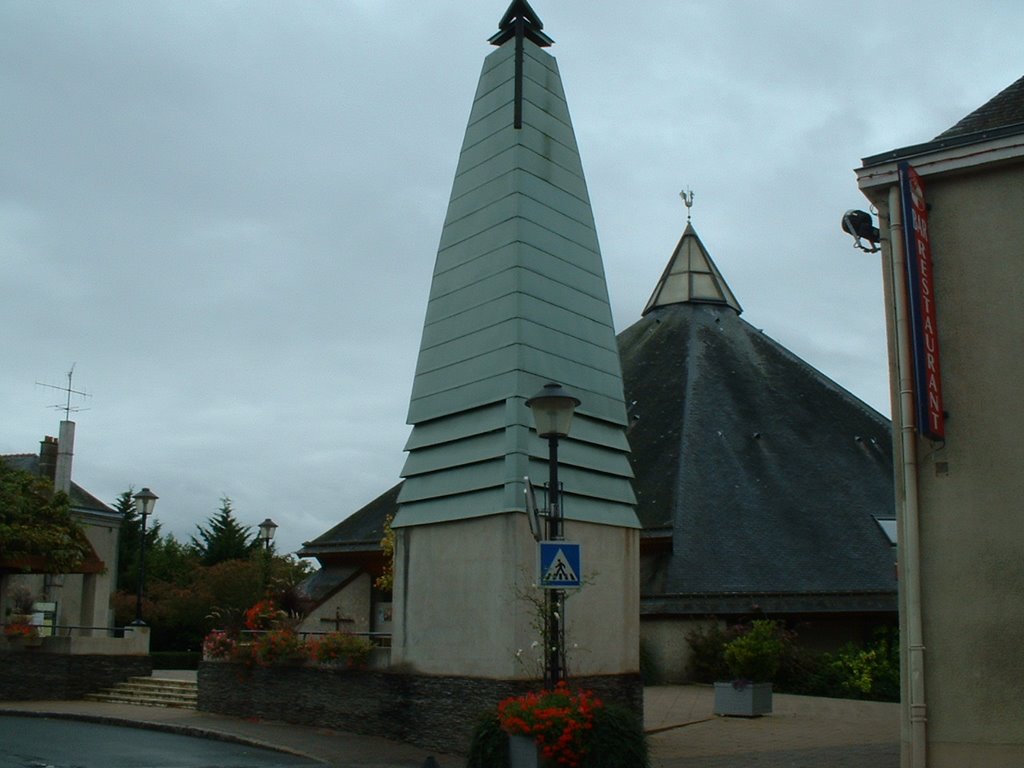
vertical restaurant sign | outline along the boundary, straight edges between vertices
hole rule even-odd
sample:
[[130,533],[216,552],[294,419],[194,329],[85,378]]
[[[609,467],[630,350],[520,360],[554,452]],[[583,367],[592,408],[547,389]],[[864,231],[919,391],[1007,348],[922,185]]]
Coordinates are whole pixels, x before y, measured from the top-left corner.
[[936,440],[944,440],[945,431],[934,285],[926,203],[921,178],[910,164],[902,161],[899,165],[899,176],[902,204],[902,212],[915,375],[915,393],[918,429],[923,436]]

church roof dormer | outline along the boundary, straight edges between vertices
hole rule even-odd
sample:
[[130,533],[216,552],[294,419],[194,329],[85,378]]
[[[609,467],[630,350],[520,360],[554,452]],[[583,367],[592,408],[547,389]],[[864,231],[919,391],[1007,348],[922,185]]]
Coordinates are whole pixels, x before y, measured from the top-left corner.
[[[705,248],[688,217],[687,225],[658,283],[642,313],[644,315],[657,308],[669,305],[686,303],[717,304],[729,306],[739,314],[743,310]],[[687,207],[693,203],[691,194]]]

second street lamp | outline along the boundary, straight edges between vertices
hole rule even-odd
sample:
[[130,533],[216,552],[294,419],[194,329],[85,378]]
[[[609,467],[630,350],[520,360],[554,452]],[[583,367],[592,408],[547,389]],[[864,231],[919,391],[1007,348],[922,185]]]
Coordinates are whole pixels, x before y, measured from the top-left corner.
[[[558,474],[558,440],[568,435],[574,411],[582,402],[556,383],[547,383],[540,392],[525,402],[531,408],[538,437],[548,438],[549,452],[549,466],[547,538],[552,541],[563,539],[563,531]],[[545,684],[552,688],[565,677],[565,658],[562,589],[548,590],[545,646]]]
[[266,550],[269,551],[278,525],[268,517],[258,526],[259,533],[257,538],[263,543]]
[[147,487],[143,487],[141,491],[134,495],[136,511],[141,517],[141,526],[139,563],[137,589],[136,618],[131,624],[137,626],[145,626],[142,616],[142,603],[144,591],[145,571],[146,525],[147,518],[152,512],[158,497]]
[[269,592],[270,581],[271,559],[271,551],[272,541],[276,532],[278,525],[268,517],[258,527],[258,540],[262,542],[264,546],[264,551],[263,586],[264,593]]

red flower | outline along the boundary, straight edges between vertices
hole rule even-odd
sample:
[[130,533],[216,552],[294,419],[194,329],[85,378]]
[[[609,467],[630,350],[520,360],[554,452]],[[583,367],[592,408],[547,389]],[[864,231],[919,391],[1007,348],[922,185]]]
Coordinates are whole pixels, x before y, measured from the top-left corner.
[[604,705],[591,692],[583,690],[572,692],[565,682],[559,682],[554,689],[509,698],[501,702],[498,707],[499,720],[503,729],[509,734],[532,736],[538,745],[544,758],[571,768],[578,768],[587,751],[586,734],[593,726],[594,711]]

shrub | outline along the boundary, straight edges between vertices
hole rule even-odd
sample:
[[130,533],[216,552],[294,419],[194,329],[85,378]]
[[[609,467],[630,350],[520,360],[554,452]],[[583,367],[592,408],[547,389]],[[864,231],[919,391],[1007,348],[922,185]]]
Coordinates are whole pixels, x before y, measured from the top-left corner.
[[37,628],[33,625],[19,622],[17,623],[11,623],[4,625],[4,636],[11,638],[35,638],[37,635]]
[[270,630],[279,625],[281,621],[287,618],[286,614],[280,610],[274,601],[269,599],[265,599],[257,602],[246,611],[245,618],[245,628],[253,631]]
[[231,658],[234,654],[237,644],[236,640],[228,635],[227,633],[219,630],[214,630],[207,635],[203,642],[203,658],[209,660],[218,660]]
[[311,643],[311,656],[318,662],[325,663],[345,661],[349,668],[366,666],[373,645],[368,639],[345,632],[332,632]]
[[747,680],[753,682],[771,682],[778,672],[784,656],[789,639],[780,623],[768,620],[754,620],[747,630],[740,633],[726,644],[723,651],[723,658],[734,680]]
[[592,734],[589,739],[589,749],[588,756],[584,764],[588,768],[619,768],[624,765],[633,768],[647,768],[650,764],[647,741],[640,718],[632,711],[619,705],[607,704],[594,713],[594,718]]
[[641,678],[645,686],[657,685],[662,682],[663,676],[660,665],[656,656],[651,650],[645,641],[641,640],[639,646],[639,661]]
[[300,663],[309,658],[309,649],[305,642],[291,629],[286,628],[268,631],[259,636],[252,644],[252,656],[255,663],[261,666],[270,666],[276,664]]
[[873,641],[864,647],[858,647],[851,642],[834,654],[827,654],[823,657],[820,675],[824,695],[886,701],[898,701],[900,696],[899,646],[897,632],[887,628],[877,631]]
[[166,652],[151,652],[150,655],[153,665],[153,670],[174,670],[187,669],[194,670],[198,668],[199,663],[203,657],[203,653],[199,652],[181,651],[170,651]]
[[508,734],[502,729],[497,710],[489,710],[480,717],[472,733],[469,752],[467,760],[467,768],[509,768],[508,739]]
[[711,683],[727,679],[730,673],[724,659],[724,648],[743,628],[735,626],[725,629],[716,620],[712,619],[713,623],[705,627],[687,633],[686,638],[691,650],[691,655],[688,672],[689,678],[696,682]]

